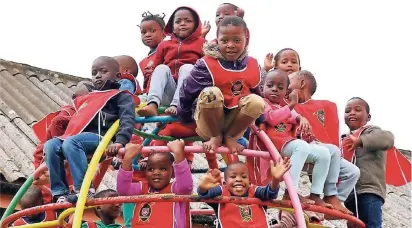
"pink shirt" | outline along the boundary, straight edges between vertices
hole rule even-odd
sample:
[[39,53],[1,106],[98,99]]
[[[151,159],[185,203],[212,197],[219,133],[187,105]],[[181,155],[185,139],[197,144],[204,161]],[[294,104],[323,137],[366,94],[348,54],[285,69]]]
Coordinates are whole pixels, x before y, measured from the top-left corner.
[[290,110],[288,106],[283,106],[283,107],[278,104],[272,104],[269,100],[265,99],[264,99],[266,103],[265,108],[264,117],[265,115],[265,121],[269,124],[273,126],[276,126],[281,123],[284,122],[291,124],[297,124],[297,120],[296,120],[299,115],[295,110]]
[[[175,176],[175,180],[172,184],[172,193],[183,195],[191,195],[193,190],[193,182],[190,167],[186,159],[179,163],[173,163],[173,167]],[[132,183],[133,171],[126,171],[120,168],[117,178],[117,190],[119,195],[126,196],[140,195],[142,190],[141,183]],[[187,203],[177,202],[174,207],[175,215],[174,223],[174,227],[185,228],[186,226],[186,215],[190,211],[186,211]]]

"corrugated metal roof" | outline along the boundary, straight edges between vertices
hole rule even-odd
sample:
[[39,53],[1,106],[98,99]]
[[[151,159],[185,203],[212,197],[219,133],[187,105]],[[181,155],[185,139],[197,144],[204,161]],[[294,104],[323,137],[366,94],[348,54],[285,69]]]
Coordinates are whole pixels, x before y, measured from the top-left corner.
[[[14,182],[26,179],[34,170],[32,163],[32,154],[38,141],[31,128],[32,124],[39,120],[48,113],[58,110],[60,106],[66,105],[71,102],[72,89],[81,81],[86,79],[69,75],[51,71],[27,65],[3,60],[0,59],[0,174],[9,182]],[[411,220],[411,184],[401,187],[388,186],[388,190],[386,201],[383,208],[384,227],[412,227]],[[117,171],[110,171],[103,177],[103,183],[98,189],[115,188]],[[196,154],[193,168],[207,168],[207,162],[202,155]],[[310,183],[305,175],[301,180],[300,191],[303,194],[309,194]],[[326,221],[325,224],[334,227],[346,227],[343,221],[334,221],[330,222]],[[195,186],[194,191],[195,193],[201,175],[195,174],[193,177]],[[202,203],[192,203],[192,208],[204,208],[208,207]],[[283,195],[284,189],[284,184],[282,184],[279,198]],[[276,211],[271,209],[270,216],[277,216]],[[401,151],[406,154],[410,160],[410,151]],[[223,162],[219,162],[219,166],[224,166]]]

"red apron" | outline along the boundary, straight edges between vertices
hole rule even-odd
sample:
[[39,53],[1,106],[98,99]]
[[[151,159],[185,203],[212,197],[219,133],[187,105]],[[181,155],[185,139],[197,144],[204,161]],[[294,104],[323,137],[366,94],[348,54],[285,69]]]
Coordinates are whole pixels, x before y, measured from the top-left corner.
[[339,120],[338,116],[337,107],[335,103],[325,100],[308,100],[307,102],[296,105],[294,109],[295,111],[307,119],[312,127],[312,131],[316,139],[323,143],[333,144],[339,147]]
[[[269,227],[265,211],[260,205],[253,204],[251,205],[239,205],[232,203],[228,203],[224,204],[219,204],[218,209],[218,217],[221,228],[233,228],[237,227],[244,228],[256,228]],[[252,186],[249,188],[248,195],[249,198],[254,198],[256,186]],[[231,196],[230,192],[228,191],[226,187],[222,187],[222,196]]]
[[[45,217],[42,222],[51,221],[56,220],[56,213],[53,211],[46,211]],[[26,222],[23,218],[19,218],[19,219],[15,221],[12,225],[13,226],[21,226],[29,224],[29,223]],[[50,227],[53,228],[57,228],[60,226],[52,226],[54,227]]]
[[74,101],[74,105],[77,112],[72,117],[68,125],[64,135],[57,137],[63,140],[71,136],[76,135],[82,132],[99,112],[106,104],[109,100],[118,94],[125,91],[115,90],[108,90],[106,91],[95,91],[83,96],[77,97]]
[[[149,202],[147,203],[137,203],[134,210],[134,214],[131,227],[133,228],[137,227],[158,228],[156,227],[169,228],[174,228],[174,209],[175,203],[167,202]],[[171,183],[159,192],[155,193],[149,191],[148,183],[144,181],[145,182],[141,182],[142,190],[141,194],[163,194],[172,193],[172,183]],[[190,221],[189,204],[187,204],[187,216],[186,221],[187,227],[190,227]]]
[[143,93],[148,93],[150,86],[151,77],[153,69],[145,69],[148,64],[150,61],[154,61],[155,53],[157,52],[154,52],[142,60],[140,61],[139,66],[141,70],[143,73],[144,78],[143,87]]
[[260,81],[260,72],[258,63],[256,59],[249,57],[248,58],[247,66],[242,70],[232,70],[224,69],[221,65],[218,60],[211,57],[205,56],[203,59],[211,75],[213,82],[213,86],[217,87],[221,90],[224,97],[224,106],[227,108],[232,109],[237,107],[241,98],[246,96],[250,94],[250,89],[255,87],[259,85]]

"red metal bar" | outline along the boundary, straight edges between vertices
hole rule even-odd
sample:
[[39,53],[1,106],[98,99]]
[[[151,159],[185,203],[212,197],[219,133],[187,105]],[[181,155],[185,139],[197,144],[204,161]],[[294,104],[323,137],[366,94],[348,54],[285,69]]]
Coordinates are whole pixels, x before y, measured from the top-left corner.
[[[174,195],[140,195],[138,196],[125,196],[106,198],[93,199],[86,202],[86,206],[93,206],[107,204],[134,202],[132,203],[153,202],[195,202],[218,203],[252,204],[256,204],[266,206],[289,208],[293,208],[291,201],[275,200],[263,202],[256,198],[236,197],[221,197],[213,199],[201,200],[196,196]],[[42,212],[48,210],[64,209],[75,206],[69,203],[63,203],[61,204],[50,204],[31,208],[14,213],[5,219],[1,225],[2,228],[7,228],[11,222],[21,217]],[[365,228],[365,224],[355,217],[341,212],[337,210],[318,206],[315,205],[301,204],[303,210],[317,212],[321,213],[349,221],[362,228]]]

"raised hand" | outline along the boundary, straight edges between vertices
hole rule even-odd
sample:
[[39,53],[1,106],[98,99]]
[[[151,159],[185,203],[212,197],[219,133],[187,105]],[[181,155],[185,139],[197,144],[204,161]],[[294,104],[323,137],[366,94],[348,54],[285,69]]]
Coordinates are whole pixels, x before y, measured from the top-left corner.
[[264,69],[266,72],[275,67],[275,61],[273,59],[273,53],[268,53],[265,58],[264,63]]
[[123,145],[119,143],[114,143],[110,145],[106,148],[105,152],[106,154],[106,155],[111,157],[116,156],[119,150],[119,149],[123,148]]
[[175,157],[176,164],[184,160],[185,159],[184,154],[184,150],[185,144],[183,140],[181,139],[177,140],[175,140],[168,143],[167,142],[167,146],[170,150],[170,151],[174,153]]
[[271,172],[271,173],[273,180],[280,181],[284,180],[283,179],[283,175],[291,168],[291,164],[289,158],[285,157],[281,162],[280,159],[275,164],[273,160],[270,160]]
[[206,36],[209,32],[211,28],[210,22],[208,21],[204,21],[203,25],[202,26],[201,35],[204,39]]
[[362,147],[362,143],[361,139],[354,136],[355,135],[350,134],[349,136],[350,140],[351,138],[352,144],[349,150],[354,150],[359,147]]
[[207,173],[201,178],[199,185],[199,192],[204,193],[220,184],[221,176],[221,172],[217,169],[210,170],[210,168]]
[[132,169],[132,164],[133,160],[141,151],[143,147],[142,145],[138,144],[128,143],[125,148],[125,154],[123,160],[122,168],[127,171],[131,171]]

